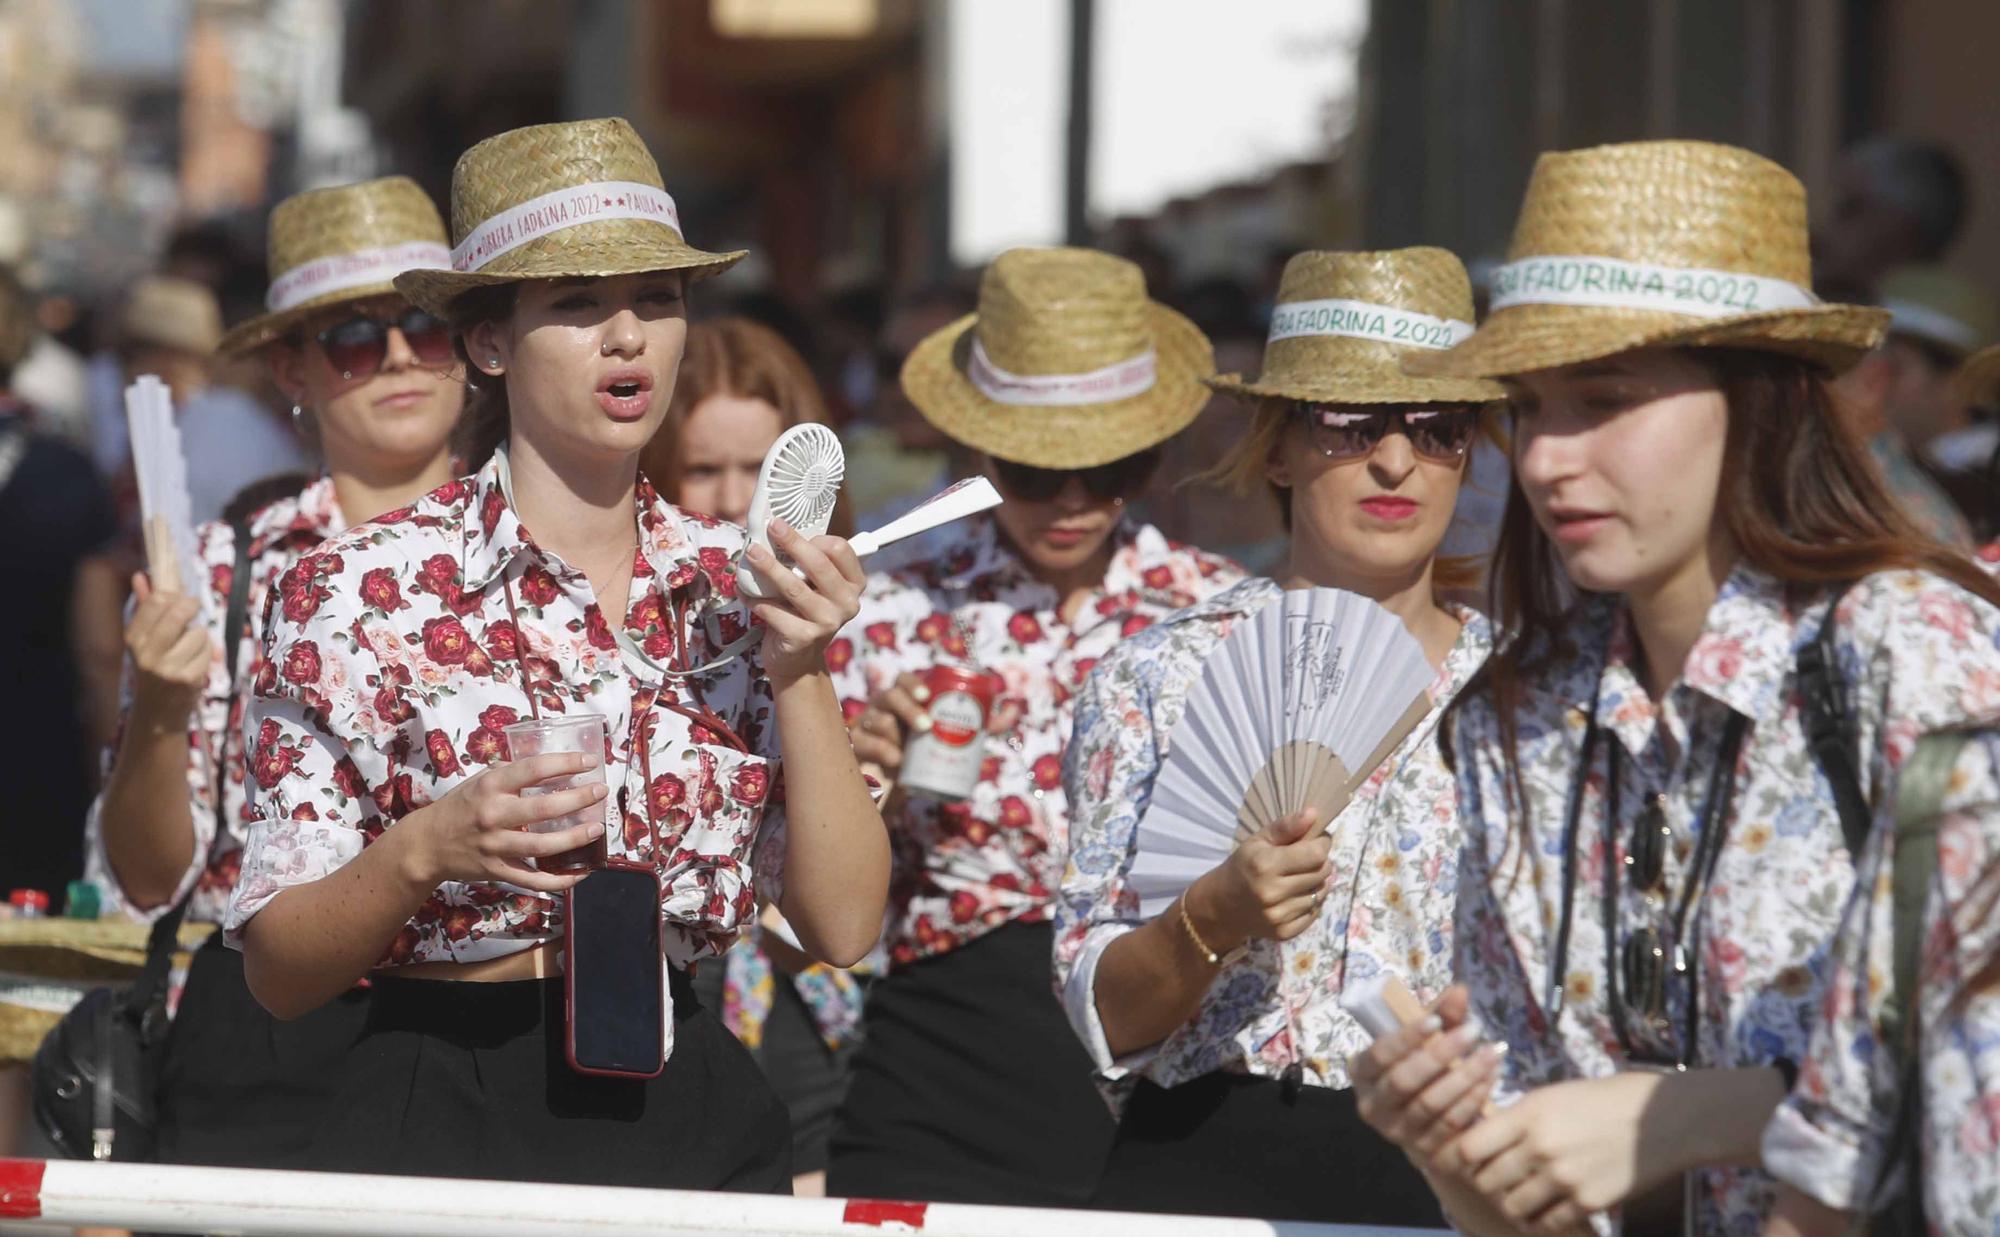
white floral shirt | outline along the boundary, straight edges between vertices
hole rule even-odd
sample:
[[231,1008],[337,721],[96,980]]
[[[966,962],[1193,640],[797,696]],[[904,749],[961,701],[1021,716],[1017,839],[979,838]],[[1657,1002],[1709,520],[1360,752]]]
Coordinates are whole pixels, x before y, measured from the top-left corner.
[[[308,484],[299,495],[280,499],[258,510],[248,519],[250,580],[233,687],[221,646],[237,556],[233,529],[227,521],[209,521],[196,530],[206,600],[202,615],[214,648],[207,681],[190,719],[186,776],[195,842],[191,862],[170,900],[144,910],[129,902],[104,849],[101,792],[86,816],[86,877],[102,891],[104,912],[149,922],[164,914],[184,896],[188,896],[187,922],[221,923],[235,884],[247,825],[242,724],[252,687],[263,662],[262,622],[266,598],[277,576],[300,555],[346,528],[332,480],[324,476]],[[124,664],[118,732],[121,737],[133,703],[134,671],[129,656]],[[116,737],[104,754],[103,769],[108,778],[119,744]]]
[[[1524,648],[1524,698],[1514,714],[1525,812],[1509,793],[1502,737],[1491,698],[1478,687],[1465,697],[1454,735],[1468,844],[1461,866],[1457,968],[1488,1031],[1509,1043],[1502,1098],[1554,1080],[1608,1075],[1632,1066],[1607,988],[1624,970],[1606,960],[1643,926],[1667,930],[1672,905],[1686,885],[1721,739],[1732,717],[1747,719],[1725,839],[1704,901],[1689,917],[1685,946],[1700,990],[1694,1065],[1721,1069],[1803,1061],[1828,995],[1829,948],[1855,880],[1828,782],[1808,748],[1795,669],[1796,651],[1817,636],[1827,607],[1824,595],[1797,607],[1779,582],[1745,565],[1726,579],[1678,680],[1661,703],[1649,699],[1637,668],[1628,614],[1614,598],[1586,597],[1557,641]],[[1839,611],[1838,663],[1849,691],[1865,794],[1889,786],[1913,735],[2000,707],[2000,659],[1993,650],[1996,613],[1954,586],[1926,574],[1872,576],[1849,592]],[[1745,1167],[1698,1172],[1696,1232],[1755,1234],[1775,1197],[1772,1177]],[[1657,796],[1674,835],[1665,855],[1665,904],[1650,902],[1624,875],[1639,815]],[[1594,715],[1602,730],[1583,793],[1575,850],[1575,889],[1566,964],[1553,975],[1562,912],[1567,809],[1585,732]],[[1687,1026],[1688,984],[1667,983],[1675,1037]],[[1619,760],[1619,819],[1607,823],[1606,771]],[[1620,872],[1618,904],[1606,908],[1607,872]],[[1607,941],[1607,915],[1615,915],[1618,940]]]
[[1072,699],[1100,658],[1126,637],[1242,578],[1234,564],[1199,550],[1175,545],[1150,526],[1120,525],[1103,583],[1067,623],[1059,616],[1056,590],[1034,578],[1001,538],[989,516],[955,525],[947,549],[938,558],[898,571],[871,575],[859,615],[829,647],[828,660],[845,713],[852,718],[902,674],[945,662],[996,673],[1004,683],[994,714],[1019,721],[987,737],[984,765],[971,799],[959,804],[911,794],[889,820],[894,860],[887,939],[891,967],[955,948],[1004,923],[1046,921],[1060,875],[1069,816],[1061,778],[1062,751],[1070,736]]
[[[504,759],[502,727],[531,715],[522,662],[542,713],[595,712],[608,718],[609,853],[653,864],[663,875],[667,959],[678,966],[727,947],[754,914],[757,888],[775,901],[784,831],[772,703],[747,609],[736,597],[732,561],[745,542],[741,530],[669,506],[641,478],[630,607],[616,631],[604,619],[584,574],[536,545],[508,498],[505,449],[480,472],[327,542],[284,573],[270,603],[268,653],[248,719],[253,820],[226,925],[232,939],[277,893],[336,871],[410,811],[435,801],[484,765]],[[561,901],[505,884],[442,884],[392,942],[380,965],[492,959],[563,935]],[[691,678],[669,678],[667,668],[700,667],[735,646],[743,652]],[[699,725],[667,706],[711,711]],[[659,850],[650,840],[648,815],[658,826]]]
[[1338,1003],[1344,981],[1394,971],[1427,1002],[1451,983],[1451,926],[1460,843],[1455,782],[1438,749],[1437,728],[1445,707],[1484,662],[1491,648],[1490,627],[1479,613],[1454,608],[1463,626],[1431,689],[1432,711],[1360,788],[1328,830],[1334,840],[1329,900],[1308,932],[1286,943],[1261,941],[1217,975],[1195,1016],[1156,1046],[1116,1058],[1106,1041],[1095,1000],[1095,973],[1108,945],[1143,924],[1138,897],[1127,885],[1137,831],[1187,701],[1208,657],[1238,623],[1283,595],[1275,581],[1255,577],[1173,616],[1121,645],[1102,661],[1081,695],[1065,775],[1072,811],[1070,846],[1056,909],[1055,973],[1068,1017],[1096,1062],[1102,1092],[1118,1108],[1139,1076],[1169,1088],[1218,1070],[1276,1077],[1297,1060],[1312,1084],[1345,1089],[1347,1059],[1372,1041]]

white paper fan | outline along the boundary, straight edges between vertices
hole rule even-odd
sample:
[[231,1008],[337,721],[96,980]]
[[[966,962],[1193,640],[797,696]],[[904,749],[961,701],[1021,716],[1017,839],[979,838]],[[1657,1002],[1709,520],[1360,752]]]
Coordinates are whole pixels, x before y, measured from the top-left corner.
[[[844,474],[844,452],[836,434],[825,425],[809,422],[792,427],[781,434],[764,459],[749,510],[747,529],[751,544],[764,546],[789,568],[791,560],[771,546],[768,536],[768,523],[779,517],[809,539],[826,533]],[[758,600],[775,595],[746,559],[738,563],[737,574],[739,593]]]
[[155,375],[145,374],[126,388],[125,402],[134,467],[138,487],[149,578],[157,591],[191,592],[206,602],[207,593],[198,566],[198,553],[182,436],[174,417],[170,388]]
[[1430,711],[1427,689],[1437,676],[1419,644],[1397,617],[1360,595],[1324,588],[1290,591],[1238,624],[1212,652],[1171,736],[1171,748],[1153,787],[1150,805],[1137,826],[1129,883],[1147,918],[1163,913],[1189,884],[1224,860],[1241,839],[1298,810],[1312,808],[1321,828],[1345,807],[1352,793]]

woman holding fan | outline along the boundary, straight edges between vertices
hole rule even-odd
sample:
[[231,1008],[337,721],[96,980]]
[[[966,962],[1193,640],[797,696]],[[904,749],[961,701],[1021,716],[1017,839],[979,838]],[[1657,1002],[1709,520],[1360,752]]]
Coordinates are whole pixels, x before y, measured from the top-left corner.
[[[881,822],[851,753],[824,665],[825,643],[855,610],[863,574],[843,541],[769,529],[803,576],[754,547],[748,562],[770,573],[780,599],[745,606],[733,589],[744,533],[661,502],[637,464],[665,416],[686,333],[686,285],[739,259],[689,247],[651,155],[626,121],[596,120],[510,130],[461,156],[453,179],[453,270],[406,273],[398,289],[453,323],[475,379],[478,473],[328,542],[283,575],[250,719],[254,820],[226,928],[243,947],[251,990],[280,1017],[306,1013],[372,974],[370,1015],[312,1151],[320,1168],[609,1184],[786,1191],[790,1183],[787,1117],[745,1052],[692,996],[686,968],[730,943],[762,894],[779,905],[812,954],[841,965],[859,959],[878,934],[889,857]],[[604,749],[506,759],[512,723],[581,717],[601,728]],[[646,949],[621,985],[586,985],[578,976],[632,956],[634,938]],[[556,857],[579,850],[606,856],[591,880]],[[587,939],[577,930],[585,912],[628,930]],[[616,1053],[586,1058],[582,1044],[616,1028]],[[644,881],[644,900],[607,905],[599,893],[629,889]],[[572,1016],[587,997],[602,1019]]]
[[[1828,398],[1826,380],[1878,342],[1883,312],[1820,302],[1810,293],[1805,192],[1794,176],[1751,152],[1699,142],[1646,142],[1543,155],[1533,172],[1489,320],[1463,345],[1408,361],[1412,372],[1501,378],[1510,390],[1517,489],[1506,515],[1494,577],[1500,624],[1517,634],[1463,698],[1452,735],[1469,838],[1460,873],[1457,971],[1469,988],[1356,1058],[1364,1114],[1422,1165],[1457,1224],[1471,1233],[1572,1230],[1615,1208],[1626,1232],[1753,1232],[1772,1209],[1777,1175],[1839,1205],[1863,1204],[1887,1127],[1869,1084],[1890,1071],[1863,1036],[1844,1033],[1820,1056],[1806,1055],[1830,1010],[1872,1025],[1894,985],[1883,966],[1841,981],[1826,959],[1863,854],[1872,873],[1896,830],[1912,754],[1935,732],[1971,733],[1949,780],[1947,836],[1967,840],[1999,811],[2000,590],[1964,557],[1921,536],[1903,516]],[[1952,1215],[1986,1150],[1934,1137],[1921,1186]],[[1921,1006],[1927,1036],[1950,991],[1900,994]],[[1889,881],[1869,877],[1857,913],[1872,914]],[[1964,867],[1943,864],[1945,898],[1964,888]],[[1495,1088],[1494,1054],[1482,1034],[1507,1045]],[[1972,1058],[1943,1054],[1938,1079]]]
[[[220,923],[237,879],[248,822],[242,720],[262,659],[264,604],[275,578],[300,556],[347,527],[348,519],[401,507],[451,479],[449,440],[464,403],[464,383],[446,325],[396,294],[391,280],[405,269],[448,264],[444,225],[430,199],[408,178],[393,177],[295,195],[276,206],[270,219],[268,311],[234,328],[221,342],[224,353],[259,354],[292,401],[296,425],[320,450],[327,472],[298,490],[197,530],[202,578],[173,591],[136,576],[121,734],[102,793],[87,819],[87,871],[113,910],[147,921],[180,910],[191,923]],[[239,956],[216,937],[195,956],[162,1065],[157,1155],[166,1162],[273,1167],[291,1165],[311,1134],[338,1059],[359,1029],[364,994],[353,990],[297,1023],[277,1023],[250,997]]]
[[[1074,814],[1057,918],[1056,969],[1066,1010],[1121,1121],[1095,1204],[1108,1208],[1364,1223],[1435,1225],[1439,1213],[1421,1179],[1357,1117],[1344,1063],[1368,1038],[1338,1002],[1347,981],[1393,972],[1426,996],[1450,983],[1449,924],[1459,835],[1452,782],[1434,738],[1439,715],[1489,653],[1488,626],[1477,613],[1438,600],[1455,571],[1437,560],[1475,434],[1500,389],[1480,380],[1407,378],[1398,363],[1413,347],[1438,347],[1471,333],[1472,293],[1462,264],[1444,250],[1421,248],[1375,253],[1300,253],[1286,264],[1260,378],[1221,377],[1210,385],[1255,402],[1255,417],[1218,474],[1241,492],[1272,491],[1290,534],[1289,555],[1273,577],[1246,580],[1127,641],[1102,661],[1080,699],[1065,777]],[[1293,589],[1338,588],[1369,598],[1400,620],[1438,673],[1423,716],[1331,822],[1293,815],[1253,836],[1150,920],[1130,884],[1137,834],[1185,707],[1210,655],[1234,628]],[[1352,1189],[1329,1184],[1328,1164],[1339,1163]]]
[[1238,578],[1225,561],[1175,545],[1127,513],[1158,465],[1158,447],[1201,412],[1213,363],[1208,341],[1184,317],[1148,299],[1139,268],[1113,256],[1077,249],[1020,249],[1001,254],[983,273],[977,311],[925,339],[903,365],[903,391],[933,425],[983,456],[1005,503],[991,514],[953,527],[940,558],[872,577],[860,617],[828,648],[858,755],[903,781],[918,779],[912,737],[934,729],[926,673],[949,666],[974,671],[995,687],[986,736],[950,718],[958,738],[985,745],[960,798],[900,786],[888,803],[896,862],[887,935],[888,971],[871,989],[851,1087],[834,1127],[830,1193],[1058,1207],[1088,1202],[1109,1140],[1110,1124],[1088,1081],[1089,1065],[1050,991],[1050,917],[1069,821],[1059,772],[1075,694],[1096,662],[1122,639]]

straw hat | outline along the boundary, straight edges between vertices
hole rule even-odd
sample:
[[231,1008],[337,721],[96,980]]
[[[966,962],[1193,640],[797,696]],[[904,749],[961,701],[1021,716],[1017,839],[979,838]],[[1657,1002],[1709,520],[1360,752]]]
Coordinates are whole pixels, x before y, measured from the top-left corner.
[[1986,347],[1966,358],[1952,377],[1952,395],[1962,404],[1975,407],[2000,407],[2000,343]]
[[163,275],[151,275],[141,278],[131,289],[120,318],[120,337],[124,344],[165,348],[205,356],[215,351],[222,336],[221,315],[215,296],[206,285],[189,279]]
[[1738,148],[1696,141],[1654,141],[1542,154],[1535,165],[1505,264],[1495,271],[1492,313],[1469,340],[1447,351],[1410,354],[1404,366],[1412,374],[1494,377],[1583,362],[1647,346],[1725,346],[1787,353],[1838,371],[1877,344],[1889,315],[1880,309],[1822,303],[1811,293],[1805,193],[1798,180],[1775,163]]
[[1494,401],[1505,397],[1502,387],[1483,379],[1415,377],[1404,373],[1400,360],[1407,351],[1445,349],[1472,335],[1473,302],[1467,271],[1456,256],[1438,247],[1416,247],[1390,251],[1358,252],[1307,251],[1290,258],[1283,271],[1260,376],[1252,382],[1232,373],[1208,381],[1209,387],[1226,393],[1351,404]]
[[925,338],[903,363],[900,380],[907,397],[933,425],[957,441],[1001,459],[1041,468],[1081,469],[1123,458],[1171,437],[1195,418],[1210,397],[1201,380],[1213,375],[1213,347],[1192,321],[1146,297],[1143,277],[1136,264],[1107,254],[1077,248],[1021,248],[1000,254],[982,274],[976,311]]
[[267,253],[272,282],[266,296],[267,312],[237,325],[221,340],[220,351],[234,354],[260,347],[289,333],[305,318],[327,306],[395,293],[394,276],[411,268],[448,266],[449,256],[442,219],[430,197],[407,176],[390,177],[304,192],[281,201],[270,215]]
[[1971,280],[1942,266],[1908,266],[1896,269],[1884,278],[1880,287],[1881,305],[1890,312],[1889,334],[1916,338],[1940,350],[1953,359],[1960,359],[2000,337],[2000,308],[1983,288]]
[[507,131],[478,143],[462,155],[455,166],[451,198],[451,270],[412,271],[396,279],[396,288],[421,307],[443,315],[456,297],[469,289],[531,279],[607,276],[659,271],[686,271],[693,280],[717,275],[745,256],[745,251],[716,254],[691,247],[684,239],[675,202],[665,190],[657,164],[634,128],[621,117],[533,126]]

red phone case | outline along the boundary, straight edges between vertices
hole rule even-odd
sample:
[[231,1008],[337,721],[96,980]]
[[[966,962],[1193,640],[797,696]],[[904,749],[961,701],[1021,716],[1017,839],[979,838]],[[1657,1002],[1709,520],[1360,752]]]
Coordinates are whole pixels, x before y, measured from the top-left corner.
[[[575,965],[573,899],[573,887],[564,893],[566,931],[573,933],[566,939],[564,963],[565,1011],[564,1039],[567,1062],[572,1070],[581,1074],[603,1077],[649,1079],[657,1077],[663,1072],[665,1063],[664,1032],[660,1061],[649,1071],[606,1069],[586,1066],[578,1062],[574,1036],[575,1024]],[[666,986],[661,921],[657,912],[652,919],[654,954],[661,958],[661,968],[655,973],[661,986],[660,1006],[665,1016],[671,1016],[667,1003],[671,998]],[[652,877],[655,890],[653,905],[657,909],[663,897],[658,871],[650,865],[612,858],[604,866],[604,870],[617,869],[645,872]]]

